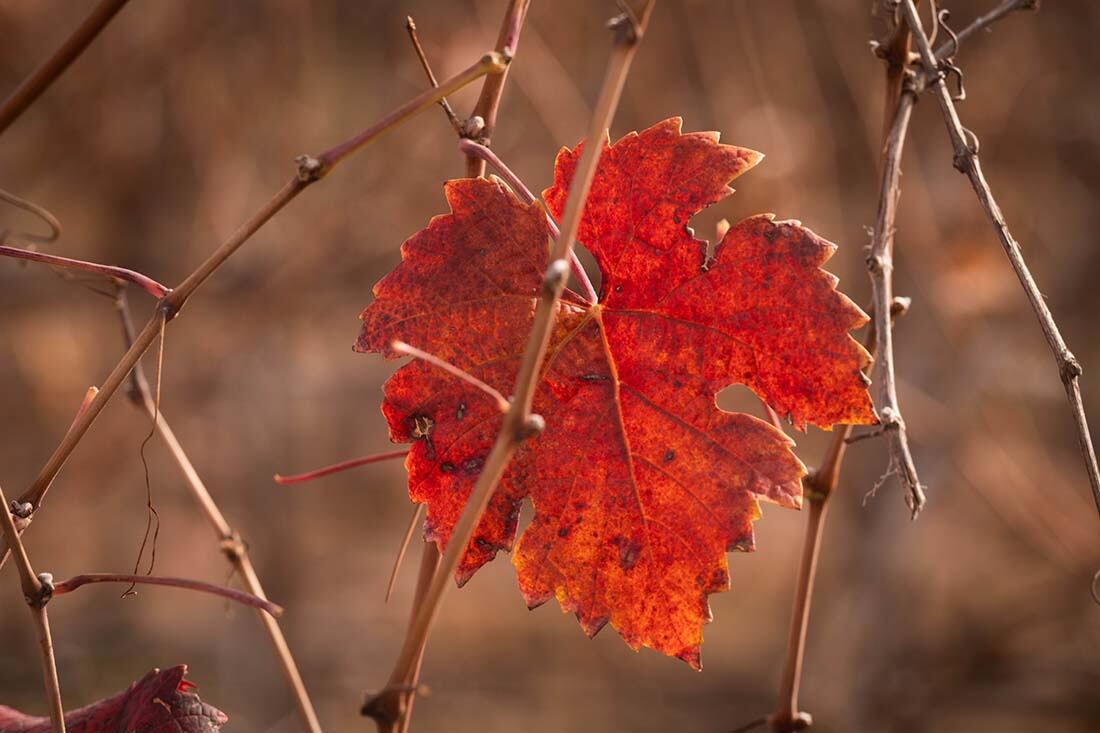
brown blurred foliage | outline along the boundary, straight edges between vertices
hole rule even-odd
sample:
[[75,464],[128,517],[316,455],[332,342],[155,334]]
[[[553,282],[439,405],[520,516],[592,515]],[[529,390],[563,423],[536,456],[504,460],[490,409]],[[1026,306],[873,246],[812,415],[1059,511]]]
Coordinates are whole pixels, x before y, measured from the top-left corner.
[[[1087,589],[1100,560],[1095,515],[1055,367],[1034,318],[964,177],[955,172],[939,110],[928,100],[917,108],[906,158],[897,246],[897,291],[915,303],[896,333],[901,397],[930,505],[913,524],[893,484],[863,502],[887,459],[878,440],[853,446],[826,534],[801,697],[822,731],[1091,731],[1100,728],[1100,614]],[[270,476],[388,448],[379,387],[394,366],[349,350],[372,284],[397,261],[399,243],[444,208],[440,183],[465,169],[443,115],[433,109],[393,133],[292,204],[238,253],[191,302],[167,334],[162,408],[227,514],[246,536],[272,598],[288,607],[284,626],[329,730],[367,730],[356,711],[364,689],[382,684],[400,643],[415,578],[415,547],[390,606],[383,603],[384,584],[409,510],[400,463],[382,464],[304,487],[276,487]],[[298,153],[319,151],[366,125],[426,86],[402,26],[410,12],[440,76],[454,73],[492,44],[504,1],[133,2],[58,83],[0,141],[0,185],[51,208],[66,227],[51,251],[131,267],[173,285],[282,184]],[[829,266],[857,303],[869,300],[863,253],[874,214],[883,71],[866,46],[874,32],[868,2],[667,0],[658,6],[613,127],[615,136],[674,115],[769,157],[739,182],[739,193],[696,218],[696,230],[709,235],[718,219],[768,211],[799,219],[842,247]],[[726,730],[774,709],[804,516],[770,506],[758,527],[758,553],[732,556],[733,590],[713,597],[701,674],[653,653],[634,654],[608,630],[592,642],[552,606],[526,611],[505,557],[447,598],[423,675],[435,694],[417,704],[414,726],[421,731]],[[1100,304],[1098,88],[1100,5],[1079,0],[1013,16],[964,46],[964,122],[979,135],[986,171],[1071,347],[1084,363],[1086,408],[1100,421]],[[231,731],[295,731],[299,726],[271,652],[251,615],[200,595],[150,588],[123,602],[111,588],[89,588],[50,607],[66,704],[86,704],[157,667],[187,662],[206,699],[229,712]],[[122,351],[110,301],[41,267],[1,261],[0,274],[0,478],[9,494],[20,494],[57,443],[87,387],[104,377]],[[553,154],[582,135],[608,52],[604,23],[613,3],[535,0],[506,93],[493,146],[536,191],[549,183]],[[145,526],[143,471],[138,452],[149,422],[117,397],[68,463],[27,540],[37,567],[62,577],[85,571],[126,571],[132,564]],[[227,567],[166,452],[154,442],[149,451],[154,499],[162,516],[157,572],[224,582]],[[7,92],[84,16],[91,0],[38,0],[0,5],[0,91]],[[0,584],[0,700],[31,711],[44,712],[35,647],[9,566]],[[994,0],[946,1],[959,28]],[[813,431],[797,438],[802,459],[813,465],[827,438]],[[28,216],[4,208],[4,226],[34,226]],[[468,111],[475,91],[451,100]],[[140,319],[150,305],[135,293]]]

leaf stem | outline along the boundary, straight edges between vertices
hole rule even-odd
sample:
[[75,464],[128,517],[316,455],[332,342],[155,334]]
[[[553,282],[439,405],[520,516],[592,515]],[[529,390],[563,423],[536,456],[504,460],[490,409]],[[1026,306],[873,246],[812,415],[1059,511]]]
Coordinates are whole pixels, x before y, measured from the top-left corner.
[[0,245],[0,256],[36,262],[67,269],[88,272],[133,283],[155,298],[162,298],[170,292],[168,288],[147,276],[129,269],[90,262],[8,246]]
[[393,451],[365,456],[336,463],[303,473],[287,476],[279,474],[274,475],[274,481],[282,485],[289,485],[306,482],[348,470],[382,461],[401,458],[409,454],[407,449]]
[[48,88],[87,47],[126,4],[129,0],[102,0],[65,41],[0,104],[0,133],[4,132]]

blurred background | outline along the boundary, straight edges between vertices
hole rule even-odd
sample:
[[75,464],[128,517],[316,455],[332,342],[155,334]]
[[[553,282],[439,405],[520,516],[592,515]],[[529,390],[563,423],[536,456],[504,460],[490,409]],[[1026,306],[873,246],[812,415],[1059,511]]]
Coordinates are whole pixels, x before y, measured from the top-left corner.
[[[929,503],[913,524],[894,482],[863,500],[886,465],[885,443],[871,439],[852,446],[826,531],[809,637],[801,703],[822,731],[1093,731],[1100,728],[1100,613],[1088,590],[1100,560],[1100,532],[1058,375],[1042,334],[965,177],[955,172],[939,109],[927,98],[917,108],[905,157],[895,289],[914,303],[896,332],[901,400]],[[357,712],[365,689],[382,686],[401,643],[421,547],[415,541],[389,606],[383,602],[386,581],[410,511],[400,461],[381,464],[299,487],[277,487],[270,477],[389,448],[379,388],[395,365],[350,351],[372,284],[397,262],[399,244],[445,208],[440,185],[465,169],[440,110],[431,109],[386,137],[295,201],[215,275],[167,332],[162,409],[228,517],[245,537],[271,597],[287,607],[284,626],[327,731],[371,730]],[[493,45],[505,1],[132,2],[64,77],[0,139],[0,186],[47,206],[63,221],[64,235],[46,250],[126,266],[174,285],[285,182],[297,154],[321,151],[369,124],[426,86],[403,26],[411,13],[439,77],[449,76]],[[870,300],[863,258],[875,212],[884,69],[867,48],[876,31],[868,2],[665,0],[659,4],[624,93],[612,137],[681,114],[686,130],[721,130],[724,140],[767,153],[764,163],[738,181],[738,193],[695,218],[696,232],[709,237],[717,220],[768,211],[800,220],[841,247],[829,265],[856,303]],[[422,674],[433,693],[416,704],[415,731],[725,731],[774,710],[805,515],[766,505],[754,554],[731,556],[732,591],[712,597],[701,673],[649,651],[631,652],[610,628],[591,641],[552,603],[528,613],[506,556],[487,567],[462,591],[449,593]],[[1085,407],[1100,428],[1099,139],[1100,5],[1079,0],[1015,15],[965,45],[958,58],[968,85],[962,120],[979,135],[986,172],[1071,347],[1085,365]],[[298,731],[300,726],[268,643],[251,613],[201,595],[151,588],[123,601],[116,586],[84,589],[50,606],[65,702],[72,708],[114,693],[153,667],[187,663],[204,699],[227,711],[232,731]],[[88,386],[102,381],[123,350],[111,301],[44,268],[3,259],[0,274],[0,481],[9,495],[21,494],[59,441]],[[603,22],[617,11],[611,1],[534,0],[504,98],[493,148],[537,191],[549,184],[555,152],[582,137],[609,52]],[[62,577],[88,571],[130,571],[146,526],[145,489],[139,448],[150,424],[127,400],[116,397],[70,460],[26,539],[36,567]],[[156,572],[227,583],[227,564],[162,444],[148,447],[154,501],[162,519]],[[0,96],[16,85],[85,16],[92,0],[0,3]],[[0,702],[44,715],[36,647],[9,562],[0,576]],[[941,0],[960,28],[995,0]],[[804,463],[816,465],[828,435],[796,435]],[[32,218],[5,206],[0,227],[36,228]],[[451,100],[465,114],[477,95],[473,86]],[[136,317],[143,323],[151,300],[135,292]]]

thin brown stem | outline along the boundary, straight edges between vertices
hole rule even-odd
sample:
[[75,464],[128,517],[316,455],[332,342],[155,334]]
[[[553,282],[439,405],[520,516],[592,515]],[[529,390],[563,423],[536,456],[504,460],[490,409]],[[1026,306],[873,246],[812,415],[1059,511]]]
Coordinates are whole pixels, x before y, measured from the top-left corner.
[[519,445],[542,430],[544,423],[541,417],[532,413],[531,408],[538,377],[569,270],[568,257],[573,248],[581,216],[604,146],[608,130],[632,61],[656,0],[647,0],[637,21],[625,14],[612,22],[615,44],[589,130],[589,134],[571,185],[562,222],[561,235],[554,244],[515,387],[511,406],[459,520],[453,529],[441,561],[416,611],[401,651],[395,663],[387,688],[367,702],[364,712],[375,719],[381,730],[393,730],[394,723],[403,717],[409,695],[407,682],[414,677],[428,636],[440,610],[442,598],[498,483]]
[[898,99],[884,147],[878,206],[867,263],[873,288],[873,307],[878,346],[875,355],[875,379],[879,417],[889,447],[890,461],[887,473],[896,472],[906,492],[906,500],[913,518],[918,515],[925,501],[925,497],[910,449],[906,427],[899,404],[897,394],[891,321],[891,304],[893,300],[893,248],[897,207],[900,194],[901,160],[916,93],[908,83]]
[[288,485],[306,482],[373,463],[405,457],[408,453],[407,449],[393,451],[370,455],[344,461],[326,466],[303,473],[287,476],[275,474],[274,481],[282,485]]
[[[178,286],[162,300],[158,310],[137,335],[132,344],[103,383],[97,396],[54,451],[31,486],[20,499],[20,503],[30,503],[32,512],[37,510],[49,486],[100,413],[159,334],[162,318],[173,319],[196,290],[257,231],[307,187],[326,176],[336,165],[414,115],[436,103],[439,99],[487,74],[500,72],[506,64],[498,53],[488,53],[468,69],[445,81],[439,88],[423,92],[359,134],[316,157],[302,156],[297,160],[298,168],[293,178]],[[0,554],[0,567],[7,558],[6,547]]]
[[[437,88],[439,84],[418,38],[416,25],[414,20],[411,16],[407,16],[406,23],[406,29],[419,61],[432,87]],[[445,97],[438,102],[455,131],[461,135],[462,131],[462,125]]]
[[[266,594],[249,556],[246,544],[228,522],[175,435],[163,413],[157,409],[142,367],[139,362],[131,374],[130,400],[154,420],[156,429],[182,473],[189,491],[215,532],[221,550],[250,594],[266,600]],[[257,617],[263,626],[274,649],[306,729],[312,733],[321,733],[320,723],[294,658],[277,619],[257,608]],[[132,343],[135,334],[124,288],[119,288],[116,301],[126,345]]]
[[[493,168],[506,182],[523,202],[529,204],[539,201],[536,197],[517,175],[488,147],[467,138],[459,140],[459,148],[463,153],[477,157]],[[588,275],[575,252],[571,251],[569,256],[570,270],[580,287],[582,297],[590,303],[597,303],[598,295]],[[544,210],[551,235],[556,241],[560,236],[560,230],[550,213]]]
[[39,243],[47,243],[55,241],[61,236],[61,225],[58,219],[47,209],[29,200],[15,195],[0,188],[0,200],[29,213],[41,220],[49,230],[48,234],[42,235],[25,232],[13,233],[9,230],[0,230],[0,245],[10,240],[21,240],[25,242]]
[[921,25],[912,0],[903,0],[902,6],[916,42],[932,90],[940,107],[954,151],[954,167],[968,177],[982,208],[990,220],[1039,322],[1054,358],[1076,428],[1079,443],[1097,510],[1100,514],[1100,472],[1081,395],[1079,380],[1083,372],[1082,366],[1069,349],[1011,231],[984,175],[979,159],[977,138],[963,126],[936,57]]
[[192,579],[134,574],[92,573],[78,575],[64,581],[53,583],[53,595],[60,595],[72,592],[86,585],[101,583],[129,583],[172,587],[204,593],[221,597],[249,607],[262,610],[277,619],[283,612],[282,607],[266,599],[245,592]]
[[64,714],[48,616],[45,606],[50,597],[49,589],[35,574],[8,507],[8,501],[0,487],[0,530],[14,554],[22,591],[36,629],[43,672],[43,676],[53,733],[65,733]]
[[4,132],[66,69],[80,55],[102,30],[126,4],[128,0],[101,0],[85,19],[50,57],[20,84],[0,105],[0,133]]
[[474,387],[490,397],[496,402],[498,409],[502,412],[507,412],[509,408],[509,401],[496,389],[464,370],[436,356],[401,341],[394,341],[391,345],[392,349],[397,353],[414,357],[424,361],[444,371]]
[[[507,76],[507,69],[502,73],[487,77],[470,118],[481,122],[477,129],[469,129],[465,132],[485,146],[491,145],[491,137],[495,129],[497,115]],[[530,0],[509,0],[509,4],[503,20],[495,48],[509,63],[514,57]],[[479,177],[484,175],[485,163],[478,157],[467,155],[467,177]]]
[[[848,441],[853,428],[850,424],[835,429],[819,467],[803,480],[803,493],[810,505],[797,578],[783,671],[781,678],[778,710],[766,719],[773,733],[790,733],[809,727],[812,721],[808,713],[799,711],[798,701],[811,603],[815,586],[816,570],[829,500],[837,488]],[[876,328],[872,320],[864,344],[866,349],[873,354],[876,349]],[[896,316],[904,313],[908,300],[899,298],[891,313]]]
[[414,511],[409,521],[393,565],[391,571],[387,584],[385,596],[385,603],[389,603],[395,586],[399,571],[411,540],[426,505],[419,503],[414,506]]
[[129,269],[95,263],[8,246],[0,245],[0,256],[32,261],[66,269],[88,272],[106,277],[133,283],[155,298],[162,298],[170,291],[167,287],[147,276]]
[[999,20],[1016,11],[1029,10],[1038,10],[1040,0],[1005,0],[996,7],[979,17],[940,46],[935,53],[937,60],[942,61],[955,55],[963,41],[986,29]]

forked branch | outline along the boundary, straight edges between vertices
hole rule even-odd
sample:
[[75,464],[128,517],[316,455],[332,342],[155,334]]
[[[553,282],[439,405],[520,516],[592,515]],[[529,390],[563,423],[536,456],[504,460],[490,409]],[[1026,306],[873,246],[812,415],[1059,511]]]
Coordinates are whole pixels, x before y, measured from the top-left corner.
[[928,81],[940,107],[954,151],[954,167],[969,178],[980,204],[990,220],[1039,322],[1055,360],[1074,421],[1095,504],[1100,514],[1100,474],[1081,395],[1079,380],[1083,372],[1081,365],[1069,349],[1026,263],[1019,245],[1014,238],[986,180],[979,160],[977,138],[962,125],[939,62],[922,27],[913,0],[902,0],[902,7],[918,48]]

